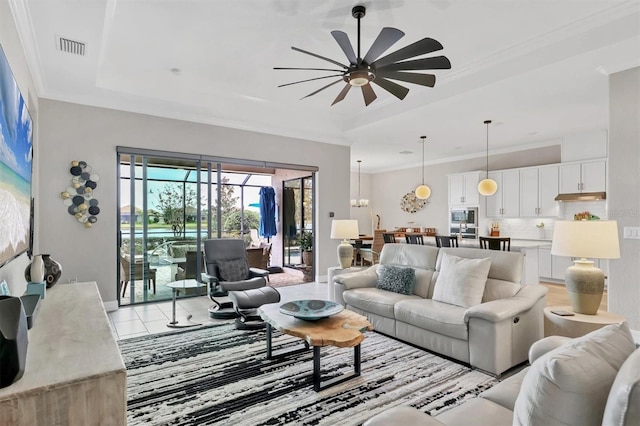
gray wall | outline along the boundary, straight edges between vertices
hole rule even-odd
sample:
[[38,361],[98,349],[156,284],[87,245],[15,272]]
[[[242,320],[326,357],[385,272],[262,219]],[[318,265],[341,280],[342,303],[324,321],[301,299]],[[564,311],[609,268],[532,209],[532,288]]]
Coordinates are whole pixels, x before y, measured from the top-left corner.
[[[103,299],[111,309],[116,298],[116,218],[117,214],[116,191],[116,146],[134,147],[315,166],[319,168],[317,175],[316,250],[319,272],[324,271],[335,263],[335,252],[338,242],[329,239],[331,222],[328,212],[335,211],[337,215],[348,216],[348,186],[342,184],[349,179],[349,147],[313,142],[195,123],[43,99],[40,102],[40,171],[42,178],[39,194],[40,206],[38,218],[40,225],[39,239],[41,250],[49,253],[64,266],[63,282],[76,278],[80,281],[96,280]],[[69,185],[69,169],[71,160],[85,160],[101,178],[95,194],[101,205],[99,220],[92,229],[86,229],[67,213],[59,194]]]
[[632,69],[610,75],[609,82],[610,91],[609,96],[609,188],[608,192],[609,206],[609,218],[617,220],[619,228],[621,259],[609,261],[609,310],[626,317],[631,328],[636,330],[640,329],[640,239],[622,239],[624,226],[640,227],[640,66]]

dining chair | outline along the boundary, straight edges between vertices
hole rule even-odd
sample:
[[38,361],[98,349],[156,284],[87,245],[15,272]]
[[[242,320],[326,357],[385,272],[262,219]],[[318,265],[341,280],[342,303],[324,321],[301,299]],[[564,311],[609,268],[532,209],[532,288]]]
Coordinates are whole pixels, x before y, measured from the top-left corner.
[[361,264],[363,267],[365,262],[371,265],[378,263],[380,253],[385,243],[384,238],[385,229],[375,229],[374,232],[373,239],[370,247],[368,248],[364,247],[360,249]]
[[458,239],[457,236],[437,235],[435,237],[437,247],[459,247]]
[[415,244],[424,245],[424,241],[423,236],[422,234],[412,234],[406,233],[405,235],[405,239],[407,244]]
[[383,236],[384,243],[396,243],[395,234],[391,232],[385,232],[384,231]]
[[479,237],[480,245],[482,249],[498,250],[503,251],[510,251],[510,243],[511,237]]

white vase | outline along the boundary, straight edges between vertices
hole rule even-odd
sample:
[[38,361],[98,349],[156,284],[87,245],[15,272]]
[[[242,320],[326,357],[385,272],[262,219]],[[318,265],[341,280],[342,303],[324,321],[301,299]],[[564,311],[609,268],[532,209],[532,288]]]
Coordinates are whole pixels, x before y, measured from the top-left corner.
[[45,269],[44,262],[41,255],[35,255],[31,263],[30,270],[30,274],[31,282],[38,283],[44,281]]

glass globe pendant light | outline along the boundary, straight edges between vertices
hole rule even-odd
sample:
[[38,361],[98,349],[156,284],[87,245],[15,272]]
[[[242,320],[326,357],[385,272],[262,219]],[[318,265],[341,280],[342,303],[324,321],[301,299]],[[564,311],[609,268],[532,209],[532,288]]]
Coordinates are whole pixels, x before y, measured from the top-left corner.
[[357,160],[358,166],[358,198],[356,199],[352,199],[351,202],[351,207],[355,207],[359,208],[363,207],[367,207],[369,203],[369,200],[367,199],[360,198],[360,174],[361,176],[360,168],[361,160]]
[[426,136],[421,136],[422,142],[422,184],[416,187],[415,192],[414,190],[415,195],[418,199],[422,199],[424,200],[429,198],[431,194],[431,190],[429,186],[425,185],[424,180],[424,155],[426,139]]
[[489,124],[493,121],[489,120],[484,120],[484,125],[485,123],[487,128],[486,157],[486,178],[480,181],[477,186],[478,192],[482,195],[486,196],[490,196],[495,194],[498,188],[497,184],[495,180],[489,178],[488,173],[488,156],[489,130]]

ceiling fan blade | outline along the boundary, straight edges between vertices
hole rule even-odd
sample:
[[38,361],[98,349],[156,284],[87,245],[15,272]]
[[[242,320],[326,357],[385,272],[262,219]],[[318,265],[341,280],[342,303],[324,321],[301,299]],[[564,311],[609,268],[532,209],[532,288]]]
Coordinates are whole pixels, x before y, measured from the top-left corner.
[[290,83],[283,84],[276,87],[283,87],[301,83],[318,80],[327,78],[336,77],[340,77],[343,75],[339,74],[337,75],[332,75],[319,77],[308,79],[303,80]]
[[343,100],[349,91],[352,86],[348,83],[347,83],[340,92],[331,105],[332,106],[337,103]]
[[396,51],[377,60],[370,65],[380,68],[389,64],[436,51],[443,49],[443,46],[436,40],[429,38],[425,38],[416,42]]
[[410,90],[398,84],[386,79],[382,77],[377,77],[371,82],[378,85],[392,94],[398,98],[402,100],[405,98],[409,91]]
[[404,70],[421,70],[444,69],[451,69],[451,62],[444,56],[436,56],[438,57],[433,57],[414,60],[390,64],[380,68],[376,68],[376,72],[384,72]]
[[347,58],[351,64],[357,64],[357,59],[351,43],[348,36],[345,32],[335,30],[331,32],[331,33],[334,38],[337,42],[345,54]]
[[384,27],[381,31],[376,39],[363,59],[366,63],[370,64],[374,61],[401,38],[403,37],[405,33],[395,28],[389,27]]
[[436,78],[434,74],[423,74],[403,72],[393,71],[391,72],[377,72],[375,77],[381,77],[389,79],[399,80],[430,87],[435,87]]
[[337,69],[317,68],[305,68],[285,67],[275,67],[272,69],[277,70],[305,70],[324,71],[343,72],[343,70]]
[[348,66],[345,65],[333,60],[329,58],[324,57],[311,52],[306,51],[292,46],[291,48],[292,50],[307,54],[314,57],[330,62],[341,67],[348,70]]
[[341,80],[337,80],[327,85],[326,85],[319,89],[303,97],[301,100],[314,95],[318,93],[323,90],[327,89],[327,88],[332,86],[344,80],[340,79]]
[[377,97],[370,84],[366,84],[366,85],[361,86],[364,99],[365,103],[365,106],[367,106],[374,101]]

